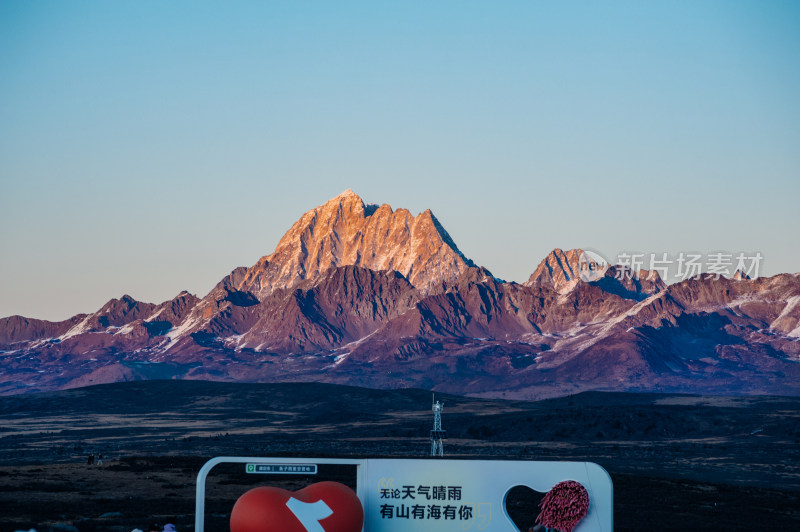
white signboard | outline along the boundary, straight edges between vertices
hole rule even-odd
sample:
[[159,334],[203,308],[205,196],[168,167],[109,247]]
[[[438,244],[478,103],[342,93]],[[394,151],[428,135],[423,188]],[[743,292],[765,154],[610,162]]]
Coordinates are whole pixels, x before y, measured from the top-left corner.
[[[221,457],[210,460],[198,474],[196,510],[196,532],[203,532],[203,514],[205,502],[205,479],[211,469],[219,463],[241,463],[254,470],[261,464],[268,464],[270,470],[284,464],[298,465],[341,464],[357,466],[357,494],[364,511],[363,532],[519,532],[504,508],[507,494],[515,486],[525,486],[544,494],[569,481],[588,497],[588,510],[584,510],[573,532],[613,532],[613,489],[611,479],[605,470],[597,464],[586,462],[554,462],[424,459],[341,459]],[[319,480],[309,475],[309,485]],[[536,515],[531,515],[529,526],[533,525]],[[265,477],[264,485],[269,487],[269,477]]]
[[[482,532],[516,532],[516,527],[505,512],[505,497],[513,487],[521,485],[545,493],[561,481],[575,480],[586,488],[590,502],[588,512],[574,530],[578,532],[612,531],[612,486],[610,477],[600,466],[591,463],[561,462],[442,460],[366,460],[366,490],[364,499],[365,531],[396,532],[426,531],[431,532],[471,531]],[[530,518],[532,526],[535,515]]]

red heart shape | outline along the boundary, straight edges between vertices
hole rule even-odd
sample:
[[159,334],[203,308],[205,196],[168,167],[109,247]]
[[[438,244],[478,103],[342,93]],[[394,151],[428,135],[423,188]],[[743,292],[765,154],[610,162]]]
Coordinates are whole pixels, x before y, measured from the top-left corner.
[[363,526],[364,514],[361,502],[355,492],[345,485],[335,482],[326,481],[314,484],[296,492],[273,487],[260,487],[249,490],[236,501],[231,514],[230,525],[231,532],[360,532]]

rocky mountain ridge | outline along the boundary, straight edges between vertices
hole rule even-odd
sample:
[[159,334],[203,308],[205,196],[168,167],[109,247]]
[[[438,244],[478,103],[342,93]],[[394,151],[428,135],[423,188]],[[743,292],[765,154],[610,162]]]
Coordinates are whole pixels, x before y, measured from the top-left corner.
[[415,217],[406,209],[393,210],[387,203],[379,206],[366,204],[350,189],[303,215],[281,239],[273,253],[260,259],[257,264],[247,270],[237,289],[253,293],[259,300],[277,289],[290,288],[303,280],[317,278],[333,267],[351,265],[378,271],[391,270],[402,273],[423,295],[437,291],[443,282],[452,282],[474,264],[462,254],[449,235],[429,209]]
[[590,390],[800,394],[800,274],[753,279],[693,278],[668,286],[652,271],[633,275],[622,266],[611,266],[587,280],[581,273],[583,251],[554,249],[523,284],[504,282],[466,258],[430,211],[413,216],[406,210],[367,204],[348,191],[301,216],[272,252],[250,267],[236,268],[201,299],[185,292],[161,304],[142,303],[128,296],[111,300],[96,312],[56,323],[14,316],[0,320],[0,394],[47,390],[126,380],[168,378],[263,382],[318,381],[382,388],[415,386],[463,394],[533,398]]

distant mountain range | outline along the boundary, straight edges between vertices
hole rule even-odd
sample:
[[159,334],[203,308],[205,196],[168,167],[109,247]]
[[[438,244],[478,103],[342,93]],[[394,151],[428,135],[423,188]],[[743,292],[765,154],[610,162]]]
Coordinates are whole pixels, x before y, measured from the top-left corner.
[[636,276],[621,266],[612,266],[589,279],[581,274],[583,251],[554,249],[523,284],[501,281],[465,256],[430,210],[414,216],[407,210],[368,204],[350,190],[303,215],[280,240],[276,249],[249,268],[236,268],[201,299],[184,291],[162,304],[143,303],[126,296],[111,300],[96,312],[56,323],[17,316],[0,319],[0,394],[42,391],[129,380],[167,378],[254,382],[320,381],[377,388],[418,387],[486,397],[539,398],[589,390],[800,395],[800,274],[782,274],[767,278],[692,278],[667,286],[654,271]]

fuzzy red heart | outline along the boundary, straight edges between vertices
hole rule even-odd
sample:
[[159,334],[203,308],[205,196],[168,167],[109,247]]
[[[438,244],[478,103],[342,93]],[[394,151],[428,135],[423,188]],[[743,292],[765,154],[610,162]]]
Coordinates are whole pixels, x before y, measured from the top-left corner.
[[239,498],[233,508],[230,521],[231,532],[360,532],[363,526],[364,514],[361,502],[355,492],[343,484],[327,481],[314,484],[296,492],[289,491],[273,487],[259,487],[248,491]]

